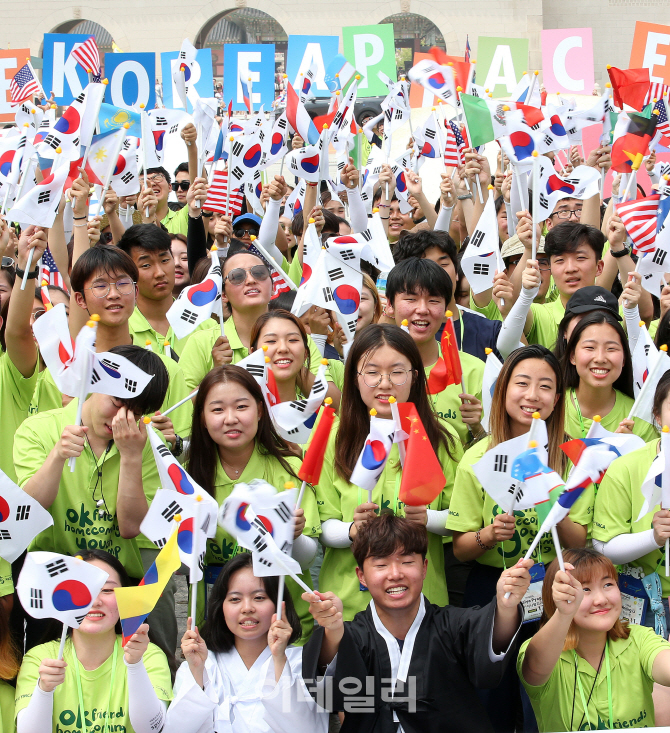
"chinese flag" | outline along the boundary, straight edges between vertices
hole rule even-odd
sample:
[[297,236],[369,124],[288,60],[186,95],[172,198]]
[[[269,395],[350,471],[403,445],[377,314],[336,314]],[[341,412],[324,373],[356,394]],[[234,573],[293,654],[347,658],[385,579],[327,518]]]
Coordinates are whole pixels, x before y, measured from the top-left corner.
[[312,435],[311,441],[305,452],[302,464],[298,472],[298,477],[302,480],[313,485],[318,483],[323,464],[325,453],[335,414],[335,410],[330,405],[326,405],[321,408],[321,413]]
[[430,504],[441,492],[444,488],[446,480],[435,451],[431,445],[421,420],[413,403],[398,403],[398,410],[400,415],[402,429],[410,436],[404,441],[406,453],[398,499],[409,506],[421,506]]
[[441,339],[441,345],[442,355],[445,361],[447,368],[447,384],[460,384],[462,380],[462,370],[459,351],[454,328],[453,319],[448,315]]
[[445,390],[449,383],[447,380],[447,366],[443,357],[440,356],[428,375],[427,382],[427,390],[429,394],[438,394]]
[[652,114],[650,118],[630,112],[629,117],[628,129],[626,133],[614,141],[611,153],[612,169],[617,172],[628,173],[639,168],[645,155],[649,152],[649,144],[655,134],[658,115]]
[[639,111],[643,110],[645,97],[650,87],[650,81],[649,70],[645,68],[623,70],[613,67],[608,67],[608,73],[612,84],[613,94],[613,103],[623,110],[624,103]]

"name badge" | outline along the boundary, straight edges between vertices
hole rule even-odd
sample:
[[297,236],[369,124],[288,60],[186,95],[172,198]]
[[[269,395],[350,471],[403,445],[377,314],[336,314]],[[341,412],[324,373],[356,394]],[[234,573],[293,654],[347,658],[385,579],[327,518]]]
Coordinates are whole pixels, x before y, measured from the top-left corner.
[[542,594],[542,590],[545,573],[545,567],[543,563],[535,563],[530,569],[531,583],[522,600],[522,604],[524,609],[524,623],[528,623],[536,621],[540,619],[543,611]]
[[[642,625],[645,619],[649,599],[644,587],[641,577],[636,577],[640,573],[622,574],[619,575],[619,587],[621,592],[622,608],[620,618],[636,625]],[[632,568],[633,572],[638,568]]]

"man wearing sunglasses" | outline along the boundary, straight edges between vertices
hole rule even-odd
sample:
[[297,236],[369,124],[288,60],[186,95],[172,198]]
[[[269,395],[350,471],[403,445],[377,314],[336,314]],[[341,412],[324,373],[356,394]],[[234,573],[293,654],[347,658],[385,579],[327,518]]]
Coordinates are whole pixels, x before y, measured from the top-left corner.
[[177,198],[177,202],[169,202],[169,207],[174,210],[178,210],[184,207],[187,203],[187,199],[186,195],[191,183],[189,175],[188,162],[181,162],[175,170],[174,177],[171,187]]

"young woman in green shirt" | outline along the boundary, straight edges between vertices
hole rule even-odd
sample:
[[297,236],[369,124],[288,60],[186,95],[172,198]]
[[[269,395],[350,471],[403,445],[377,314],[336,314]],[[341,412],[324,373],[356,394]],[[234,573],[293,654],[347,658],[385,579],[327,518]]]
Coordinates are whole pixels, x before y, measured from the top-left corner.
[[521,646],[517,664],[519,675],[531,700],[540,732],[655,727],[655,715],[652,691],[654,683],[670,687],[670,643],[647,628],[621,621],[622,602],[617,572],[611,560],[594,550],[582,548],[564,551],[565,572],[560,571],[556,560],[548,567],[543,586],[544,615],[540,631]]
[[11,635],[9,620],[13,604],[13,586],[11,567],[8,562],[0,558],[0,733],[13,733],[14,727],[14,706],[15,690],[10,681],[15,678],[20,668],[19,655]]
[[123,730],[138,733],[151,733],[162,728],[168,703],[172,699],[170,671],[165,653],[149,642],[149,626],[145,622],[123,647],[115,588],[131,585],[123,565],[112,555],[100,550],[89,550],[81,553],[83,560],[97,566],[108,574],[108,578],[78,629],[72,629],[65,644],[63,658],[58,660],[59,642],[53,641],[34,647],[24,656],[16,687],[16,720],[18,733],[57,733],[62,730],[107,732]]

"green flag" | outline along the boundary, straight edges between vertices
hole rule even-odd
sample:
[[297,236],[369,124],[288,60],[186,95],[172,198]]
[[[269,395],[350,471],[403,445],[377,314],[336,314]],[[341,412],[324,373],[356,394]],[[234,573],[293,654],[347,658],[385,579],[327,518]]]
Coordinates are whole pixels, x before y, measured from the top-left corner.
[[490,111],[489,106],[485,100],[475,96],[461,93],[460,98],[463,110],[466,120],[466,125],[470,147],[478,147],[494,140],[496,136]]

